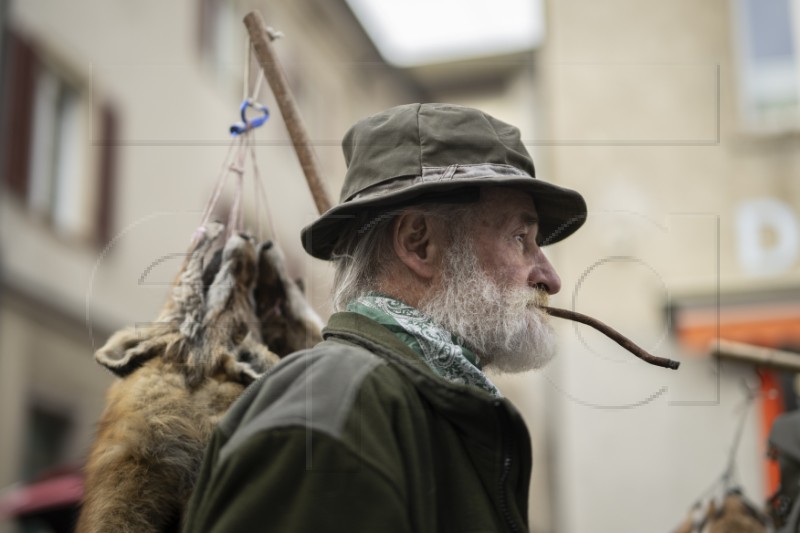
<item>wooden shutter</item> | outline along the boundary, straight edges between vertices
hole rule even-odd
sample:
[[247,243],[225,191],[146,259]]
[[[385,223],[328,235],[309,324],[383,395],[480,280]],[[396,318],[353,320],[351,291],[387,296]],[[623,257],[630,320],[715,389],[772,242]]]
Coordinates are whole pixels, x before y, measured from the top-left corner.
[[33,111],[33,97],[35,90],[36,74],[38,62],[34,49],[25,39],[11,31],[7,31],[5,44],[6,56],[3,75],[3,99],[2,144],[0,144],[3,179],[11,192],[23,198],[27,195],[29,172],[30,145]]
[[117,111],[111,105],[107,104],[100,109],[100,136],[97,140],[100,149],[98,160],[98,200],[96,212],[96,227],[95,236],[97,245],[103,247],[113,239],[116,180],[118,160],[118,140],[119,124]]

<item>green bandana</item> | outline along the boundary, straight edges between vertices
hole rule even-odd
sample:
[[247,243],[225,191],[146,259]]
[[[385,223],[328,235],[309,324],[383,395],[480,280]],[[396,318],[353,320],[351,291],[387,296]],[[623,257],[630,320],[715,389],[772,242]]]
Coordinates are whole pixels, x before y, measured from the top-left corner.
[[375,294],[368,294],[348,303],[347,310],[365,315],[386,327],[418,354],[427,365],[440,376],[453,382],[477,387],[496,397],[502,396],[499,391],[480,369],[479,362],[475,354],[463,345],[458,337],[446,331],[417,309],[391,297]]

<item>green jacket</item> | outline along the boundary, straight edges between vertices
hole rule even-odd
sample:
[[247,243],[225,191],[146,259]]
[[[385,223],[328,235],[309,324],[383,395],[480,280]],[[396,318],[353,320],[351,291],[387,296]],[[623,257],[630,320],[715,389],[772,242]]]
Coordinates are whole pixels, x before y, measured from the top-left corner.
[[323,333],[326,340],[314,348],[290,355],[244,393],[221,422],[208,447],[185,521],[185,532],[207,533],[268,531],[293,533],[354,532],[385,533],[482,532],[527,532],[527,503],[531,462],[530,439],[523,420],[507,400],[494,398],[477,388],[450,383],[436,376],[411,349],[384,327],[357,313],[336,313]]

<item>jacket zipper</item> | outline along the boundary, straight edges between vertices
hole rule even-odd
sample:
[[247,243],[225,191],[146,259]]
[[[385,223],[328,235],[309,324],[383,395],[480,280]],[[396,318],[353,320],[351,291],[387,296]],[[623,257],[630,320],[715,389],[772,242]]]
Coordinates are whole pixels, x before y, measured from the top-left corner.
[[501,437],[503,456],[503,461],[501,475],[499,481],[499,502],[500,510],[505,520],[511,531],[519,533],[520,530],[513,517],[510,511],[508,503],[507,483],[511,471],[512,463],[511,451],[505,429],[505,420],[506,416],[502,408],[502,403],[496,400],[495,407],[500,411],[501,425]]

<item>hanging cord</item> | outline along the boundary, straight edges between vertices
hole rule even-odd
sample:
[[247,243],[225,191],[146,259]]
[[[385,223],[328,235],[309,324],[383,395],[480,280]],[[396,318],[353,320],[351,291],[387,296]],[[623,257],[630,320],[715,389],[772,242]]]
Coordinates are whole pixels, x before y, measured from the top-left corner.
[[707,498],[715,492],[720,491],[715,497],[723,498],[734,486],[732,482],[735,476],[736,466],[735,461],[750,408],[758,394],[757,387],[751,386],[743,378],[742,383],[745,393],[745,399],[741,408],[742,410],[727,458],[725,468],[721,475],[696,499],[690,510],[693,527],[692,531],[700,531],[708,518],[706,511]]
[[200,225],[193,236],[193,242],[196,242],[200,235],[204,232],[215,207],[219,199],[225,183],[229,174],[229,163],[234,146],[238,140],[234,139],[230,144],[217,177],[216,182],[212,194],[209,199],[204,210]]
[[[234,124],[230,127],[230,133],[235,136],[247,133],[264,124],[269,117],[269,109],[264,105],[257,102],[257,96],[259,95],[264,76],[263,72],[260,68],[255,85],[251,93],[249,93],[250,81],[250,75],[252,63],[252,43],[247,39],[245,45],[245,69],[243,88],[243,100],[240,109],[241,121]],[[249,107],[261,112],[262,115],[248,121],[246,114]]]
[[[235,232],[244,231],[244,219],[243,196],[247,154],[250,153],[254,175],[255,187],[254,197],[256,214],[257,236],[261,241],[260,201],[263,201],[270,227],[273,226],[264,188],[261,180],[255,152],[254,129],[262,125],[270,117],[267,107],[255,101],[261,89],[264,75],[260,68],[253,91],[248,96],[252,58],[252,44],[247,39],[245,53],[244,86],[243,84],[244,99],[240,107],[241,121],[231,126],[230,131],[233,136],[211,195],[203,212],[200,226],[193,235],[192,243],[196,243],[209,221],[219,200],[230,175],[235,175],[233,202],[229,213],[226,230],[226,240]],[[261,111],[262,115],[252,120],[247,119],[246,114],[249,107]]]
[[[250,154],[254,178],[254,195],[256,222],[256,235],[260,243],[263,241],[261,218],[262,204],[266,215],[269,230],[268,234],[272,237],[272,230],[274,226],[265,189],[261,177],[255,150],[255,136],[253,129],[261,125],[261,123],[249,128],[244,134],[246,149]],[[249,84],[251,69],[253,62],[253,47],[249,38],[246,42],[246,60],[244,94],[244,101],[253,105],[259,95],[264,78],[264,71],[259,66],[258,75],[252,93],[248,96],[247,91]]]
[[253,51],[253,45],[249,38],[245,40],[245,67],[243,89],[243,100],[256,100],[256,97],[260,94],[260,90],[264,77],[263,69],[258,68],[258,74],[254,88],[252,92],[248,94],[250,83],[251,66],[253,61],[252,53]]
[[257,88],[252,95],[248,94],[250,83],[251,64],[250,45],[249,40],[245,40],[244,65],[243,101],[240,107],[241,122],[231,126],[230,131],[234,137],[243,134],[238,139],[235,161],[229,167],[230,172],[235,174],[234,196],[227,223],[226,234],[227,239],[235,232],[243,231],[243,218],[242,197],[246,159],[246,141],[252,131],[253,126],[246,116],[247,108],[253,106],[253,98],[257,93]]
[[261,177],[255,150],[254,136],[249,136],[250,141],[250,152],[252,165],[254,173],[254,196],[256,204],[256,212],[257,234],[259,242],[264,242],[264,236],[261,231],[262,226],[261,221],[261,207],[263,204],[263,209],[266,214],[267,230],[266,237],[271,240],[275,240],[274,231],[275,226],[268,200],[268,196]]
[[229,167],[229,173],[235,174],[234,196],[233,203],[230,210],[226,231],[226,237],[228,238],[236,232],[244,231],[242,200],[243,184],[244,180],[246,156],[245,139],[239,138],[234,162]]
[[693,507],[699,508],[710,494],[721,488],[723,493],[730,489],[736,472],[735,460],[741,440],[748,415],[751,407],[754,401],[758,396],[757,388],[750,385],[743,378],[742,385],[745,391],[745,398],[742,407],[742,413],[739,420],[726,461],[726,466],[722,473],[696,500]]
[[723,485],[724,491],[730,489],[736,473],[736,457],[743,433],[744,428],[751,407],[758,393],[756,388],[747,384],[743,377],[743,387],[745,391],[745,400],[742,409],[742,413],[738,425],[728,457],[726,468],[720,478]]

